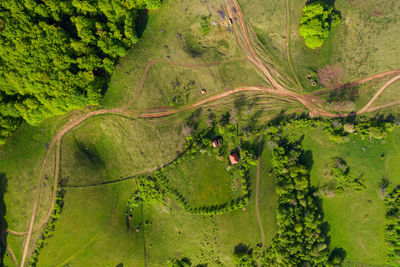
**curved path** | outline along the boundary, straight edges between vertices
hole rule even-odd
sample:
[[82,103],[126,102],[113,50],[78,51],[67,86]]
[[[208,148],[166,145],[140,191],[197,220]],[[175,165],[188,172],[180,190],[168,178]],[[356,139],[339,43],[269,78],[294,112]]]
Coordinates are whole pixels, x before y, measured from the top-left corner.
[[360,109],[358,113],[362,113],[366,112],[369,108],[375,101],[385,89],[389,86],[394,82],[400,79],[400,75],[397,75],[382,86],[378,91],[366,105],[361,109]]
[[22,267],[24,266],[34,225],[36,213],[40,196],[41,188],[42,183],[46,165],[50,154],[53,147],[56,146],[56,153],[54,173],[53,188],[51,204],[47,214],[41,223],[39,228],[46,224],[52,213],[56,196],[57,187],[58,183],[59,167],[59,162],[60,142],[62,137],[71,130],[77,126],[81,123],[94,116],[102,114],[126,114],[126,111],[119,109],[107,109],[103,110],[94,111],[90,112],[76,120],[73,120],[64,125],[64,128],[60,131],[57,134],[51,141],[48,148],[40,170],[38,187],[35,199],[32,210],[32,213],[25,243],[22,257],[20,265]]
[[319,95],[332,91],[340,89],[345,89],[349,88],[366,83],[373,80],[385,77],[391,75],[400,73],[400,70],[391,70],[385,72],[373,75],[363,79],[345,84],[334,84],[329,87],[329,88],[314,92],[313,92],[309,95]]

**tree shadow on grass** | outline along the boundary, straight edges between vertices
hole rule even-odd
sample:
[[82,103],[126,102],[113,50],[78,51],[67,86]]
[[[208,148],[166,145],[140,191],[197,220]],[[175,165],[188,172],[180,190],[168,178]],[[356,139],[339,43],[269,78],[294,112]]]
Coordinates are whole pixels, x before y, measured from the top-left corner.
[[306,5],[313,4],[311,3],[318,2],[323,2],[329,5],[334,6],[336,0],[308,0],[306,3]]
[[8,182],[5,174],[4,173],[0,173],[0,231],[1,235],[0,250],[0,266],[4,266],[4,256],[6,252],[7,248],[7,232],[8,225],[5,218],[6,212],[6,206],[4,200],[4,194],[5,194],[7,190]]
[[137,14],[137,16],[135,20],[135,29],[139,38],[141,38],[147,25],[148,21],[148,10],[146,9],[142,10],[139,10]]

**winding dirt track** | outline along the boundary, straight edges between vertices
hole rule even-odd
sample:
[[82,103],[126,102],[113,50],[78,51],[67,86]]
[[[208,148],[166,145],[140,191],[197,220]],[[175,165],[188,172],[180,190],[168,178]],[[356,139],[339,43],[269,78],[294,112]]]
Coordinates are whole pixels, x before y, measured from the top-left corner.
[[366,112],[369,108],[375,101],[384,90],[389,86],[396,81],[400,79],[400,75],[397,75],[382,86],[379,90],[365,106],[361,109],[360,109],[358,113],[362,113]]
[[71,130],[83,122],[92,117],[103,114],[126,114],[126,111],[119,109],[107,109],[103,110],[95,111],[90,112],[76,120],[73,120],[64,125],[63,129],[57,133],[50,143],[48,148],[40,170],[38,187],[37,188],[36,197],[33,205],[29,228],[27,234],[20,266],[23,267],[25,263],[33,228],[37,209],[40,196],[41,187],[44,175],[46,164],[50,154],[50,153],[55,144],[56,146],[56,153],[54,174],[53,187],[52,198],[50,207],[46,216],[41,223],[40,226],[41,228],[47,222],[51,215],[54,205],[56,194],[58,181],[59,169],[59,162],[60,142],[62,137]]
[[[191,64],[175,62],[168,60],[154,60],[149,62],[146,67],[135,94],[133,98],[126,105],[121,108],[92,111],[84,115],[71,118],[61,129],[51,141],[45,155],[40,171],[36,195],[33,205],[29,228],[27,232],[19,232],[8,230],[8,233],[19,236],[27,235],[24,245],[23,255],[21,260],[20,267],[24,266],[29,249],[29,245],[33,231],[41,229],[47,222],[51,215],[54,206],[59,175],[61,141],[64,135],[85,121],[92,117],[104,114],[119,114],[127,116],[131,115],[127,110],[134,102],[140,94],[151,66],[157,63],[165,63],[192,68],[199,67],[205,67],[233,61],[246,60],[250,62],[262,72],[273,87],[273,88],[262,86],[251,86],[232,89],[199,101],[190,105],[178,109],[155,113],[143,113],[138,117],[143,118],[156,118],[168,116],[173,114],[191,109],[226,97],[239,92],[252,91],[259,91],[280,96],[283,98],[295,100],[301,103],[309,110],[311,115],[316,116],[339,117],[348,115],[346,114],[335,114],[328,112],[317,106],[319,99],[315,96],[342,87],[344,85],[336,85],[329,88],[312,94],[306,95],[297,94],[285,88],[275,80],[270,71],[265,65],[254,50],[249,37],[243,15],[237,0],[225,0],[228,14],[232,18],[237,16],[245,43],[243,44],[238,30],[235,23],[233,27],[237,41],[245,54],[246,58],[236,59],[200,64]],[[47,214],[40,224],[34,228],[35,218],[40,197],[41,187],[47,162],[52,150],[55,146],[55,158],[54,175],[51,204]],[[400,103],[400,100],[376,107],[370,107],[372,104],[387,87],[396,80],[400,79],[400,75],[398,75],[383,86],[370,101],[369,103],[358,112],[359,114],[378,110],[393,105]],[[399,74],[400,70],[395,70],[375,75],[353,83],[344,86],[353,86],[392,74]],[[233,5],[238,12],[232,15],[232,9]],[[259,176],[259,168],[257,176]],[[16,261],[15,257],[11,256]]]
[[311,93],[311,95],[319,95],[332,91],[340,89],[345,89],[349,88],[366,83],[373,80],[385,77],[391,75],[400,73],[400,70],[391,70],[386,72],[373,75],[363,79],[356,81],[344,84],[335,84],[330,86],[329,88],[318,91]]

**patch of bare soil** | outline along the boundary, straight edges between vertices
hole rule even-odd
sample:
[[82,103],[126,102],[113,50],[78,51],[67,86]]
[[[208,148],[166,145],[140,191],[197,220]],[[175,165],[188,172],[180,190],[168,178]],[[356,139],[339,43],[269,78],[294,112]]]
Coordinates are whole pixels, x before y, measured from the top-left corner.
[[334,65],[328,65],[323,68],[318,70],[317,73],[318,76],[321,84],[326,87],[331,86],[329,85],[340,83],[342,79],[343,75],[343,68],[340,64],[336,64]]

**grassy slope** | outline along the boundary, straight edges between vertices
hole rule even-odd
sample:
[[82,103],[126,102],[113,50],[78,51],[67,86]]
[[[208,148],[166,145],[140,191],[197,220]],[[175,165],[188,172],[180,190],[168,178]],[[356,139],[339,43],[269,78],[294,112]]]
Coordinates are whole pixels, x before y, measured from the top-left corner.
[[[134,184],[129,180],[116,184],[80,189],[71,189],[67,191],[65,199],[65,204],[62,215],[56,225],[56,232],[42,251],[39,259],[38,266],[63,266],[69,263],[73,265],[82,266],[115,266],[121,262],[129,266],[140,266],[143,261],[143,256],[142,233],[127,228],[126,219],[124,214],[126,201],[134,190]],[[140,220],[140,211],[134,215],[134,220]]]

